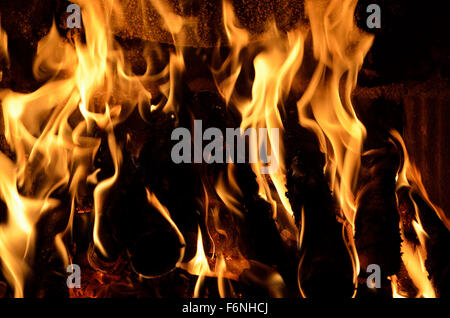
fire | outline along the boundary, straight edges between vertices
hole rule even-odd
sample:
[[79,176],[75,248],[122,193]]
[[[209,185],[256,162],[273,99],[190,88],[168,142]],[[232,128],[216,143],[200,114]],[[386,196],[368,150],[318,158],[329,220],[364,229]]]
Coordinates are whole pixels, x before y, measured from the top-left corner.
[[200,228],[198,228],[197,250],[196,254],[193,259],[186,264],[185,267],[186,270],[193,275],[198,276],[194,291],[194,298],[198,298],[200,294],[200,289],[204,281],[205,276],[212,273],[207,259],[205,253],[203,245],[203,240]]
[[[242,116],[241,128],[255,127],[278,128],[283,132],[283,124],[280,111],[297,74],[301,67],[305,42],[308,32],[312,35],[314,56],[317,61],[316,69],[305,91],[297,104],[300,124],[316,133],[319,138],[322,150],[327,156],[327,164],[324,171],[330,180],[330,186],[340,203],[342,219],[344,220],[343,237],[353,261],[355,286],[359,270],[359,262],[353,238],[356,205],[354,192],[358,174],[363,141],[365,137],[365,128],[356,115],[351,102],[351,94],[356,84],[357,74],[372,43],[373,36],[365,34],[356,27],[353,20],[356,1],[306,1],[306,11],[310,20],[311,30],[301,27],[285,35],[280,34],[275,24],[269,25],[266,31],[259,39],[266,49],[254,58],[255,78],[253,82],[251,98],[247,99],[231,92],[236,77],[235,72],[241,71],[241,65],[238,60],[239,52],[251,36],[237,26],[231,7],[224,2],[224,19],[228,40],[232,47],[231,61],[226,60],[226,66],[231,68],[232,75],[225,81],[216,81],[225,98],[236,105]],[[272,195],[271,184],[275,187],[277,195],[287,213],[293,215],[292,209],[286,197],[285,167],[282,155],[284,151],[281,140],[275,140],[270,135],[268,145],[260,145],[269,147],[280,166],[278,170],[270,173],[270,181],[260,173],[261,164],[254,165],[253,170],[257,176],[260,196],[273,205],[274,219],[277,218],[277,201]],[[274,151],[273,143],[280,143],[279,154]],[[342,91],[340,84],[343,80],[345,84]],[[261,149],[251,149],[257,153]]]
[[[326,171],[330,178],[331,186],[340,202],[343,214],[349,223],[353,225],[356,208],[353,190],[355,185],[359,166],[363,140],[365,136],[365,128],[356,115],[351,100],[351,93],[356,84],[357,74],[362,65],[363,59],[372,44],[373,37],[362,33],[353,22],[353,14],[357,1],[332,1],[325,7],[325,1],[314,2],[310,0],[307,4],[307,10],[311,19],[311,31],[315,42],[314,49],[314,55],[318,62],[316,69],[305,93],[298,103],[301,124],[311,129],[318,135],[322,149],[327,155]],[[345,84],[343,93],[340,89],[340,84],[343,79]],[[313,114],[313,118],[307,115],[309,108]],[[327,74],[330,68],[331,74]]]
[[15,186],[17,181],[14,174],[15,168],[12,162],[5,156],[1,153],[0,158],[2,166],[9,169],[1,169],[2,180],[1,187],[2,199],[6,202],[9,211],[14,211],[9,213],[7,223],[1,226],[0,231],[0,252],[2,256],[2,263],[5,268],[4,273],[7,278],[15,287],[15,297],[23,297],[23,287],[25,276],[29,270],[25,260],[28,248],[33,242],[32,229],[32,225],[26,214],[24,203],[21,198]]
[[[212,257],[207,257],[204,248],[202,232],[199,226],[198,230],[196,254],[188,263],[180,263],[178,266],[192,275],[198,276],[194,289],[193,297],[197,298],[201,297],[201,290],[206,277],[217,277],[217,287],[221,297],[230,297],[235,294],[231,281],[239,279],[236,273],[236,269],[241,265],[237,262],[240,260],[234,260],[230,257],[228,257],[228,262],[222,253],[218,254],[213,253]],[[214,262],[213,266],[209,265]]]
[[[115,168],[114,175],[99,183],[94,192],[94,243],[103,254],[108,254],[102,244],[99,232],[104,197],[116,180],[120,171],[121,151],[115,140],[113,129],[131,110],[119,104],[129,95],[151,97],[150,93],[144,89],[138,78],[128,75],[120,51],[116,49],[109,23],[111,13],[117,5],[114,1],[100,2],[80,1],[84,14],[86,44],[75,34],[73,44],[60,37],[54,25],[47,36],[40,41],[33,70],[36,78],[47,81],[37,90],[26,95],[6,90],[1,92],[5,137],[15,156],[14,162],[2,155],[2,199],[7,203],[9,216],[7,223],[1,225],[2,236],[1,243],[2,249],[1,258],[16,296],[23,297],[23,286],[30,256],[33,252],[33,230],[39,217],[62,204],[54,196],[64,188],[69,189],[72,195],[71,214],[74,209],[80,188],[85,187],[100,140],[94,133],[95,128],[103,129],[108,136],[108,141]],[[67,263],[67,252],[61,243],[61,237],[57,236],[55,244]],[[82,115],[84,120],[74,120],[78,113]],[[1,33],[1,42],[5,43],[5,35]]]
[[[114,34],[124,26],[123,1],[113,0],[92,1],[76,0],[82,9],[83,31],[69,30],[70,38],[61,37],[55,23],[48,34],[39,42],[33,68],[34,77],[43,83],[36,91],[21,94],[7,89],[0,91],[5,137],[14,156],[0,155],[0,197],[7,206],[7,221],[0,224],[0,256],[3,272],[16,297],[23,297],[35,253],[37,223],[43,216],[54,214],[65,221],[66,226],[54,235],[54,246],[66,266],[70,261],[71,234],[76,207],[82,203],[82,197],[92,185],[93,210],[90,214],[92,225],[92,243],[103,258],[110,254],[104,238],[104,220],[108,197],[113,194],[123,171],[126,148],[116,135],[116,130],[136,109],[146,123],[145,113],[162,111],[172,116],[176,125],[181,114],[180,89],[189,62],[186,57],[186,44],[197,40],[196,27],[200,22],[197,18],[179,16],[166,1],[154,0],[138,3],[143,15],[150,4],[160,16],[163,29],[170,34],[173,47],[162,70],[153,69],[150,54],[146,55],[147,69],[144,75],[134,75]],[[250,155],[259,160],[249,163],[258,187],[254,200],[262,200],[271,207],[271,220],[285,242],[293,237],[297,245],[299,295],[308,297],[300,283],[305,244],[305,206],[301,207],[300,224],[295,224],[293,207],[287,196],[286,131],[287,104],[292,100],[298,113],[298,124],[315,133],[327,161],[323,173],[339,206],[337,218],[342,224],[342,236],[353,265],[353,282],[356,288],[360,267],[354,240],[355,215],[357,210],[356,190],[366,129],[356,114],[351,98],[363,61],[371,46],[374,37],[361,31],[355,24],[354,15],[357,0],[305,0],[305,11],[310,24],[301,22],[292,30],[283,33],[271,19],[260,34],[252,33],[240,25],[231,1],[223,0],[222,5],[224,38],[219,38],[217,45],[228,46],[229,54],[222,60],[218,48],[209,67],[212,82],[225,103],[227,110],[235,111],[240,117],[239,128],[243,131],[249,128],[268,134],[251,144]],[[145,187],[147,202],[163,216],[177,235],[182,247],[176,267],[196,277],[193,297],[201,297],[206,277],[215,277],[220,297],[238,296],[233,284],[245,274],[274,297],[283,297],[286,284],[278,268],[246,258],[235,241],[239,236],[238,224],[246,217],[245,195],[237,177],[237,165],[229,160],[215,179],[202,173],[204,195],[198,198],[203,208],[198,223],[195,257],[186,259],[189,241],[173,215],[149,186]],[[435,297],[436,293],[425,266],[427,234],[424,229],[415,203],[414,219],[411,223],[420,244],[408,241],[401,222],[403,262],[410,278],[419,291],[417,297]],[[432,204],[421,181],[420,174],[410,161],[400,134],[393,132],[393,137],[401,146],[404,157],[402,169],[398,174],[397,189],[406,188],[419,194],[435,211],[448,229],[450,223],[441,209]],[[99,180],[101,169],[95,169],[94,161],[103,141],[106,142],[113,168],[109,175]],[[315,62],[311,78],[304,78],[305,52],[310,49]],[[7,34],[0,28],[0,61],[8,59]],[[397,276],[391,276],[393,296],[403,295]],[[237,84],[243,76],[250,90],[242,93]],[[158,91],[164,97],[155,104],[151,89]],[[96,272],[91,275],[96,282],[103,283],[103,274]],[[271,167],[260,158],[263,151],[271,160]],[[64,202],[61,193],[69,193],[70,203]],[[247,75],[249,64],[254,75]]]
[[[318,136],[322,150],[326,155],[327,160],[324,173],[329,176],[330,186],[340,204],[342,218],[346,224],[343,229],[343,238],[347,243],[353,263],[355,286],[359,270],[359,263],[353,239],[356,205],[354,192],[358,175],[363,142],[366,134],[365,128],[356,115],[351,100],[351,94],[356,85],[358,71],[362,67],[363,60],[373,41],[373,36],[365,34],[356,27],[353,16],[357,1],[306,1],[306,9],[310,19],[312,36],[314,44],[313,51],[318,64],[304,94],[298,102],[300,124],[312,130]],[[344,83],[343,89],[340,83]]]
[[408,272],[408,273],[414,284],[419,290],[417,297],[432,298],[436,298],[436,294],[433,285],[428,277],[428,273],[425,267],[426,253],[425,244],[426,234],[421,225],[414,221],[413,222],[414,228],[418,234],[420,243],[420,246],[414,246],[414,244],[407,241],[403,236],[404,243],[402,246],[402,259]]
[[[147,194],[147,198],[150,203],[157,208],[157,209],[169,223],[173,228],[179,237],[180,243],[182,247],[179,259],[177,264],[179,265],[183,259],[184,255],[185,245],[185,240],[183,235],[175,223],[172,219],[169,212],[166,207],[164,207],[153,193],[151,193],[147,188],[146,190]],[[199,237],[199,243],[201,239],[201,237]],[[203,248],[201,245],[201,250],[203,250]],[[201,235],[199,231],[199,236]]]
[[[421,179],[421,176],[418,170],[410,160],[405,144],[400,134],[396,131],[391,131],[392,135],[395,142],[399,143],[403,156],[403,165],[397,176],[397,191],[403,188],[408,190],[409,199],[412,201],[413,210],[413,221],[408,221],[405,217],[401,218],[401,222],[400,227],[403,241],[402,248],[402,259],[410,278],[418,290],[416,297],[435,298],[436,294],[433,284],[430,280],[425,264],[427,257],[426,243],[428,239],[428,235],[424,229],[422,224],[418,206],[414,200],[413,195],[415,193],[419,194],[434,211],[448,229],[450,229],[449,220],[441,209],[433,204],[429,198]],[[411,224],[417,238],[419,245],[405,237],[405,224]],[[400,288],[396,285],[396,290]]]

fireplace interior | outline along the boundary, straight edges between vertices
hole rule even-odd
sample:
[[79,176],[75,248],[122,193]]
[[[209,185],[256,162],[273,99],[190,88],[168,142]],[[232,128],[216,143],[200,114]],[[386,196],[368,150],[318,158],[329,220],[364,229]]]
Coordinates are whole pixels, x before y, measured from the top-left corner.
[[[73,0],[0,0],[0,298],[22,297],[127,298],[255,297],[427,298],[450,297],[450,199],[449,192],[450,126],[446,124],[450,114],[450,56],[446,10],[438,0],[420,4],[395,0],[147,0]],[[269,132],[264,142],[252,143],[250,136],[242,149],[225,137],[229,128]],[[173,153],[180,141],[173,136],[178,127],[190,132],[188,162],[175,162]],[[367,6],[376,3],[381,10],[381,27],[369,28]],[[207,161],[208,131],[223,137],[214,140],[213,162]],[[80,7],[80,27],[68,27],[77,11],[66,10],[72,3]],[[80,285],[68,287],[75,263],[81,274]],[[276,169],[270,170],[259,154],[265,146]],[[238,154],[244,148],[243,160],[228,160],[230,153]]]

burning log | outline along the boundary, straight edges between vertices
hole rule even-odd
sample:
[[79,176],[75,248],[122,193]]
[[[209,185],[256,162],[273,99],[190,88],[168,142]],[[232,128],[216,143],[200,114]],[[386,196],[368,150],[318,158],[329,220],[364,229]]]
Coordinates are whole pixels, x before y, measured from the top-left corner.
[[[449,154],[444,145],[448,143],[447,126],[442,122],[449,116],[445,107],[448,98],[448,83],[435,78],[422,82],[415,81],[395,83],[388,85],[369,87],[360,87],[355,90],[353,96],[356,105],[372,105],[374,101],[379,100],[372,108],[364,113],[364,106],[357,108],[365,125],[371,125],[371,130],[380,125],[403,132],[405,142],[413,160],[421,172],[425,187],[429,189],[431,200],[441,207],[448,214],[450,205],[447,199],[445,187],[439,186],[443,183],[435,180],[444,180],[449,177],[448,170],[442,168],[442,162],[448,161]],[[431,160],[427,153],[436,153]],[[386,140],[386,129],[383,137]],[[378,118],[370,120],[370,117]],[[379,135],[379,131],[374,134]]]
[[[357,189],[357,204],[358,208],[355,220],[355,239],[361,266],[359,290],[359,298],[371,293],[384,297],[392,296],[391,285],[388,278],[399,271],[401,262],[400,253],[400,247],[401,241],[399,227],[400,218],[397,208],[396,191],[396,177],[400,164],[400,154],[390,138],[390,130],[394,129],[401,131],[402,124],[401,109],[397,103],[380,98],[368,101],[358,96],[354,96],[359,105],[358,109],[359,115],[367,130],[367,136],[364,147],[365,151],[362,156],[361,166]],[[381,273],[381,288],[369,289],[367,279],[371,272],[366,269],[371,264],[379,265]]]
[[437,291],[437,296],[441,298],[448,298],[450,295],[449,282],[450,284],[450,256],[448,252],[448,247],[450,243],[450,232],[447,227],[443,224],[440,218],[436,214],[434,208],[418,194],[413,194],[413,201],[417,204],[419,212],[419,217],[422,223],[424,229],[427,234],[427,239],[425,245],[427,253],[427,259],[425,263],[430,278]]
[[358,209],[355,222],[355,239],[361,266],[361,276],[362,282],[359,289],[366,289],[366,279],[370,272],[366,269],[371,263],[380,266],[382,278],[381,289],[375,289],[376,292],[389,297],[392,293],[387,277],[396,274],[400,267],[400,249],[399,216],[397,210],[395,191],[395,178],[399,163],[399,156],[391,143],[391,146],[370,150],[363,156],[358,193]]
[[296,110],[291,110],[287,118],[285,139],[287,152],[286,157],[288,197],[295,215],[296,222],[301,229],[300,248],[299,282],[304,296],[317,297],[333,294],[349,297],[353,294],[352,273],[352,264],[342,237],[342,224],[337,221],[336,209],[334,201],[325,177],[323,173],[323,167],[325,163],[324,154],[320,151],[316,136],[310,131],[302,127],[295,121],[297,117]]
[[[172,218],[179,228],[186,240],[185,261],[191,259],[195,253],[195,242],[199,221],[199,216],[198,212],[201,208],[198,201],[203,192],[201,181],[197,172],[196,168],[191,165],[177,165],[172,161],[170,156],[173,143],[171,140],[171,133],[175,126],[173,114],[167,115],[162,113],[154,115],[151,119],[145,135],[148,136],[139,154],[138,161],[138,172],[143,179],[144,185],[148,187],[156,196],[160,201],[170,212]],[[154,156],[155,152],[160,155]],[[181,121],[184,117],[180,116]]]
[[[109,194],[105,199],[106,205],[106,211],[102,220],[105,227],[101,232],[103,236],[102,240],[108,247],[109,258],[116,259],[124,250],[129,254],[130,264],[135,271],[145,277],[159,276],[174,269],[181,255],[181,250],[184,246],[175,230],[156,207],[149,202],[144,181],[145,176],[132,158],[132,153],[124,152],[123,163],[121,167],[122,173]],[[97,158],[97,165],[102,167],[102,174],[100,180],[105,178],[114,171],[111,161],[104,153],[108,153],[107,146],[100,148]],[[126,144],[126,136],[134,135],[140,124],[131,125],[135,128],[131,131],[125,128],[131,123],[117,128],[116,134],[117,138]],[[157,127],[152,127],[152,136],[161,132]],[[140,119],[132,116],[129,120],[139,123]],[[149,168],[152,162],[144,162],[145,169]],[[162,191],[158,187],[151,187],[157,191]],[[151,148],[154,152],[157,147]],[[159,165],[159,170],[163,166]],[[143,129],[143,123],[140,128]],[[165,139],[157,139],[161,141]]]
[[[176,165],[169,161],[170,148],[166,148],[170,143],[158,144],[166,138],[150,138],[144,146],[140,158],[141,166],[149,185],[167,206],[183,233],[193,232],[191,224],[190,230],[182,231],[186,226],[194,221],[199,222],[201,229],[205,226],[204,222],[196,216],[188,214],[187,207],[192,206],[193,211],[196,206],[192,198],[202,198],[204,194],[195,191],[196,187],[185,188],[183,175],[189,176],[189,180],[203,180],[211,200],[215,196],[213,188],[218,176],[227,172],[228,164],[197,165],[197,169],[192,169],[191,166],[181,164]],[[245,258],[276,266],[282,274],[290,272],[286,266],[289,262],[287,256],[283,254],[283,245],[278,231],[275,226],[270,205],[257,195],[258,187],[250,165],[246,164],[235,164],[235,176],[237,185],[242,192],[241,205],[243,219],[232,217],[235,227],[239,228],[238,235],[239,249]],[[224,101],[219,95],[208,92],[200,92],[194,94],[192,98],[192,104],[181,107],[177,119],[180,126],[191,127],[191,117],[202,119],[204,127],[216,127],[225,131],[226,126],[239,126],[239,118],[233,115],[233,111],[225,111]],[[162,149],[160,158],[167,158],[168,162],[157,165],[161,168],[169,167],[166,173],[161,169],[157,172],[160,177],[155,176],[155,172],[151,168],[151,161],[156,159],[149,153],[150,149]],[[171,179],[165,183],[169,186],[163,190],[160,181],[167,178]],[[170,196],[177,197],[177,202],[165,198]],[[205,244],[208,249],[211,244],[205,240]],[[188,96],[193,93],[187,91],[183,96]],[[221,198],[216,198],[213,202],[218,202]],[[187,251],[191,248],[187,242]],[[206,214],[202,213],[203,219]],[[191,259],[186,256],[186,260]],[[191,255],[188,251],[187,255]]]
[[[271,207],[267,202],[257,195],[258,188],[254,173],[249,165],[236,165],[236,178],[239,186],[243,191],[243,198],[242,202],[244,209],[244,214],[245,218],[241,226],[242,236],[240,249],[244,254],[247,259],[259,262],[262,264],[274,266],[283,279],[287,290],[281,293],[285,295],[289,295],[294,296],[298,295],[297,287],[295,283],[296,271],[296,255],[290,251],[283,243],[279,231],[276,226]],[[254,270],[250,269],[244,273],[253,273]]]
[[[414,284],[415,288],[411,291],[407,289],[408,294],[417,297],[434,297],[445,294],[449,291],[441,284],[448,281],[448,268],[450,260],[443,244],[448,244],[450,223],[445,213],[431,202],[422,182],[421,177],[414,165],[411,163],[403,141],[396,136],[403,154],[403,166],[399,176],[397,195],[398,197],[401,221],[402,237],[404,242],[402,248],[402,259],[407,272],[407,276]],[[432,235],[428,235],[426,231],[431,231]],[[403,287],[402,280],[399,287]],[[438,259],[439,265],[434,261]]]

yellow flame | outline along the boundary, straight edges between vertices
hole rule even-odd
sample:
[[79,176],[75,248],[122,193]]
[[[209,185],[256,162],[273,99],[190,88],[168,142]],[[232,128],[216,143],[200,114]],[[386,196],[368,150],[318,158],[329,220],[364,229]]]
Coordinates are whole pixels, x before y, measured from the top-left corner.
[[410,160],[406,146],[400,134],[396,131],[391,131],[391,134],[395,140],[399,143],[402,149],[403,155],[403,165],[401,170],[397,175],[397,189],[404,187],[412,187],[414,191],[417,191],[426,202],[434,211],[446,227],[450,230],[450,219],[446,215],[444,211],[439,207],[432,203],[424,186],[422,181],[422,177],[419,171],[415,165]]
[[197,248],[196,254],[193,259],[187,263],[183,263],[179,266],[191,274],[198,276],[198,278],[194,290],[194,297],[197,298],[200,296],[200,289],[203,284],[205,276],[209,275],[210,276],[215,275],[210,269],[209,263],[205,253],[203,245],[203,241],[200,227],[198,227]]
[[[136,103],[152,96],[144,87],[140,78],[131,74],[125,65],[123,54],[115,42],[110,24],[111,16],[120,17],[120,6],[117,1],[107,0],[101,2],[81,0],[77,2],[82,9],[84,27],[85,43],[74,32],[73,43],[61,38],[54,24],[48,34],[39,42],[33,72],[36,78],[45,82],[38,90],[25,94],[3,89],[0,93],[0,99],[2,104],[5,137],[15,156],[14,162],[1,153],[2,169],[2,181],[0,193],[8,208],[8,222],[1,224],[0,255],[5,274],[17,297],[23,296],[23,287],[28,265],[27,257],[32,254],[34,245],[33,235],[34,227],[40,215],[59,205],[59,201],[51,197],[59,189],[68,188],[72,198],[70,222],[73,220],[73,211],[79,192],[89,181],[94,158],[101,140],[93,135],[95,127],[104,130],[115,170],[112,176],[98,183],[94,192],[94,243],[103,254],[107,254],[100,237],[100,220],[106,195],[118,178],[122,157],[121,150],[115,139],[114,127],[131,113]],[[63,231],[55,237],[55,248],[61,255],[64,262],[68,263],[68,254],[62,242]],[[6,34],[0,30],[0,55],[6,51]],[[82,114],[82,119],[78,120],[78,113]],[[67,230],[72,226],[68,223]]]
[[402,295],[398,288],[399,283],[398,282],[398,278],[394,275],[388,278],[391,280],[391,285],[393,296],[393,298],[406,298],[406,297]]
[[426,234],[421,225],[415,221],[413,221],[413,226],[419,238],[420,246],[416,246],[411,242],[408,241],[402,236],[403,241],[401,250],[402,254],[402,259],[409,276],[414,284],[418,289],[418,293],[416,297],[423,298],[435,298],[436,294],[433,286],[428,277],[428,273],[425,267],[425,262],[427,255],[425,247],[425,238]]
[[242,68],[242,64],[239,58],[241,52],[249,42],[249,35],[244,29],[239,27],[239,24],[236,16],[235,16],[232,4],[226,0],[222,1],[223,20],[226,34],[231,50],[230,54],[220,68],[211,70],[218,89],[227,104],[229,103],[237,80],[240,74]]
[[406,239],[404,235],[404,231],[403,222],[400,223],[401,235],[403,240],[401,249],[402,253],[402,259],[409,276],[418,290],[416,297],[435,298],[436,294],[434,287],[428,276],[429,276],[425,266],[425,262],[427,258],[426,243],[428,236],[422,225],[418,207],[412,196],[412,193],[418,193],[434,211],[448,229],[450,223],[443,210],[433,204],[429,198],[422,181],[421,175],[416,167],[410,160],[405,143],[400,134],[396,131],[391,131],[391,134],[395,141],[400,145],[403,156],[403,164],[397,176],[397,190],[401,188],[406,187],[409,191],[409,195],[414,208],[414,220],[412,220],[412,226],[419,241],[418,245]]
[[179,260],[178,261],[176,266],[181,265],[181,261],[182,261],[184,257],[185,247],[185,240],[183,235],[175,223],[172,219],[170,213],[166,207],[162,205],[155,195],[152,193],[146,188],[147,198],[149,203],[153,205],[169,223],[178,235],[182,248],[180,254]]
[[355,199],[355,187],[359,171],[363,140],[366,133],[365,128],[356,115],[351,100],[351,94],[356,84],[358,72],[362,65],[363,60],[373,41],[373,37],[360,31],[354,23],[354,13],[357,0],[337,1],[333,0],[327,1],[306,1],[305,8],[310,21],[313,44],[313,52],[318,64],[304,93],[297,104],[298,108],[300,124],[314,132],[318,137],[322,151],[326,154],[326,162],[325,171],[330,181],[330,186],[340,205],[343,224],[343,237],[352,259],[355,287],[359,270],[359,263],[353,239],[355,214],[357,209]]

